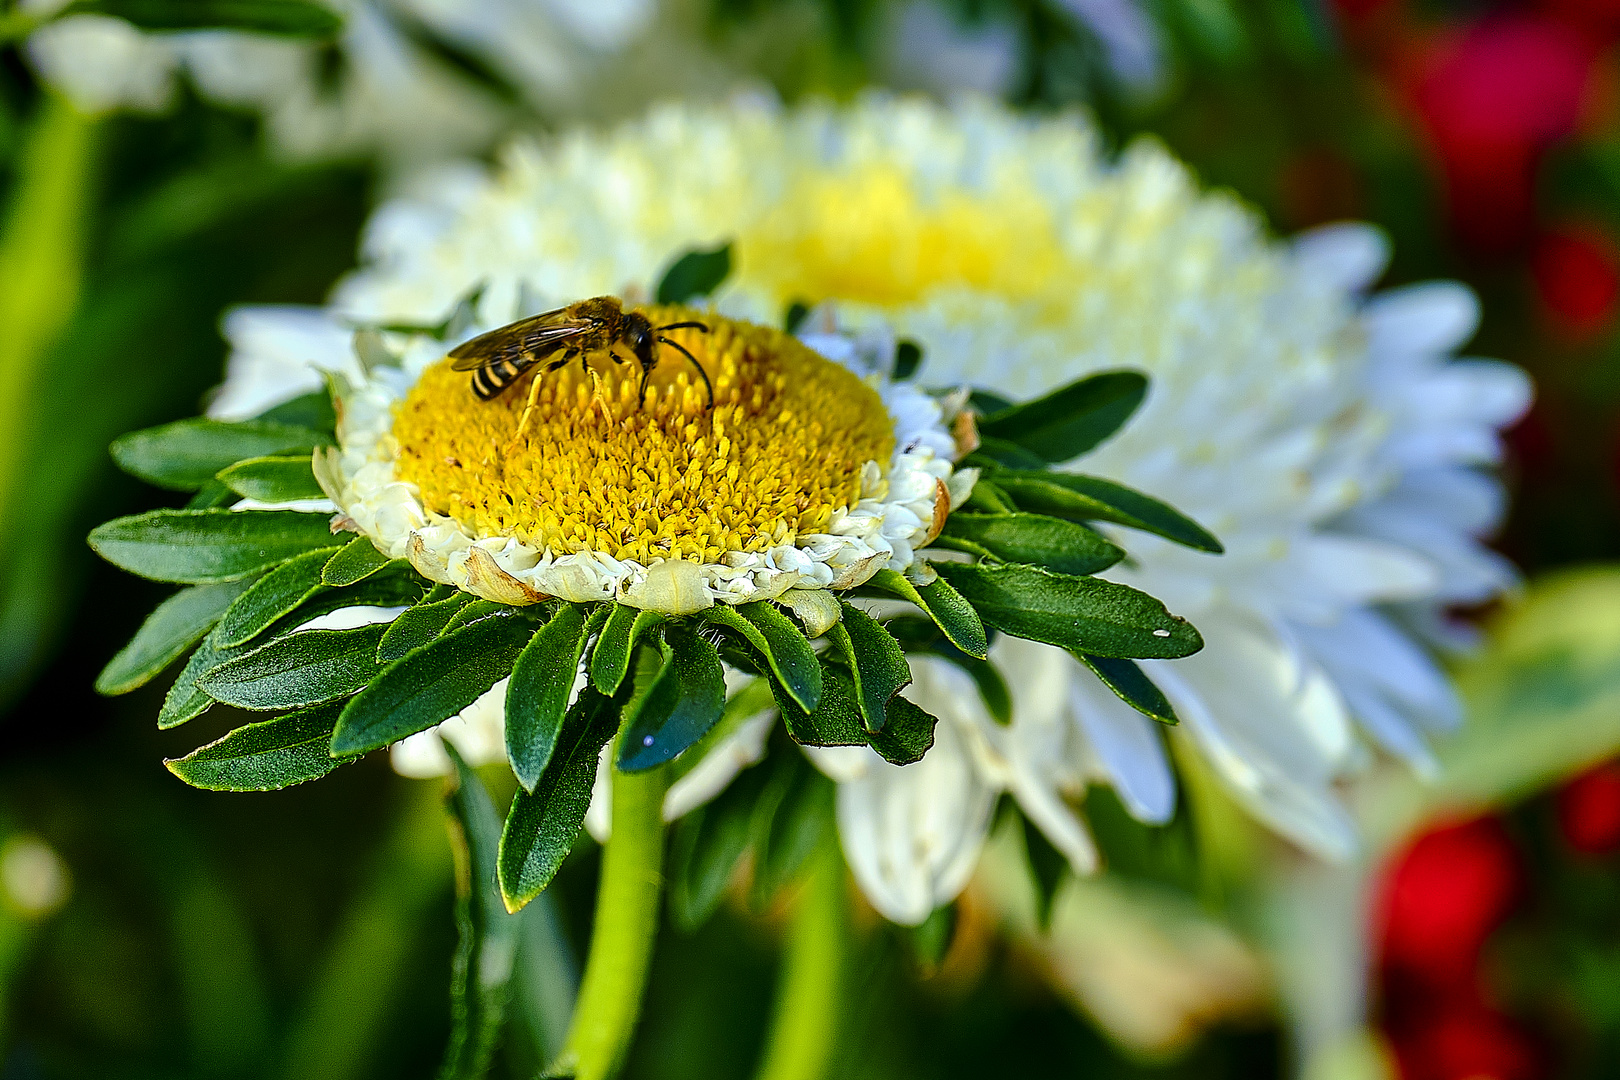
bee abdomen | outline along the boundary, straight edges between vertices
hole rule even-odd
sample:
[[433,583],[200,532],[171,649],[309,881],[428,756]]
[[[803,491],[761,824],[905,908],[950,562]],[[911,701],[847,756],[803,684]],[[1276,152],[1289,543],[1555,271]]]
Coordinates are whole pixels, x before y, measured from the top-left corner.
[[530,365],[526,363],[516,363],[504,358],[497,358],[486,366],[478,369],[473,373],[472,384],[475,394],[482,400],[489,400],[497,396],[519,378]]

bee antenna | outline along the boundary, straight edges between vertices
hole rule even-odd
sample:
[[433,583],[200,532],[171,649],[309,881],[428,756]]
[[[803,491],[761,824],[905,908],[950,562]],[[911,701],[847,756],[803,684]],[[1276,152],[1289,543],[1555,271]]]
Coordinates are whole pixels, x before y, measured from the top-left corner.
[[[685,347],[674,341],[660,335],[657,340],[662,343],[672,346],[682,353],[692,364],[702,379],[708,392],[709,408],[712,411],[714,404],[714,395],[711,381],[705,370],[695,357]],[[645,385],[645,375],[643,381]]]
[[658,332],[677,329],[696,329],[705,333],[710,333],[710,328],[707,324],[697,321],[688,321],[664,325],[654,328]]

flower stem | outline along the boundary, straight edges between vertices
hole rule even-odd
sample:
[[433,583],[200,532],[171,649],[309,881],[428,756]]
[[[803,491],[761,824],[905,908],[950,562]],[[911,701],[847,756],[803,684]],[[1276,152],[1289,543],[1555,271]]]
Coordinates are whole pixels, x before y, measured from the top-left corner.
[[623,1067],[639,1015],[659,920],[662,885],[662,856],[665,828],[661,809],[669,781],[667,766],[641,772],[629,773],[612,770],[612,834],[604,850],[595,919],[588,956],[571,1029],[561,1058],[578,1080],[609,1080]]
[[789,934],[787,955],[771,1029],[757,1080],[819,1080],[831,1072],[842,999],[841,986],[847,944],[844,863],[834,832],[830,831],[810,857],[805,883],[798,900]]

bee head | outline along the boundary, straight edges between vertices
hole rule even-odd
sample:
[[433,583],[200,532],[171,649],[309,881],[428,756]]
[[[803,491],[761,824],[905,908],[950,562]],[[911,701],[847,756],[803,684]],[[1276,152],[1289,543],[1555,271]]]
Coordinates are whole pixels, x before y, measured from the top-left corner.
[[634,353],[644,367],[649,367],[655,362],[654,355],[655,333],[651,323],[645,316],[637,312],[631,312],[624,315],[621,333],[622,339]]

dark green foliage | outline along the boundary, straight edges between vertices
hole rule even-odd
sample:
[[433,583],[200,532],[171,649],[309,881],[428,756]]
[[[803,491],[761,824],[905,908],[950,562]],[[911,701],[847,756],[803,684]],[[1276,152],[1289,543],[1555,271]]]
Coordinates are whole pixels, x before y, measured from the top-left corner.
[[300,555],[284,563],[260,578],[233,603],[220,621],[216,636],[219,645],[229,647],[245,643],[322,590],[322,569],[336,549],[323,548]]
[[821,692],[820,667],[814,652],[800,630],[770,601],[761,601],[735,607],[719,603],[702,614],[708,622],[754,649],[769,667],[773,675],[802,708],[813,710]]
[[789,736],[804,746],[844,746],[869,745],[892,764],[905,765],[918,761],[932,744],[935,717],[903,698],[895,695],[887,704],[883,729],[869,733],[857,702],[857,693],[852,679],[842,668],[823,663],[823,692],[816,710],[805,712],[773,681],[772,688]]
[[314,705],[354,694],[368,684],[376,670],[376,647],[386,628],[382,623],[343,630],[308,630],[276,638],[251,652],[212,668],[196,680],[196,689],[219,701],[249,710],[270,710]]
[[[370,539],[364,536],[357,536],[341,549],[332,555],[322,568],[321,581],[324,585],[340,587],[354,584],[390,565],[391,560],[381,553]],[[409,565],[400,559],[394,564],[402,569]]]
[[1118,562],[1126,553],[1095,531],[1081,524],[1059,518],[1029,513],[994,514],[958,512],[947,518],[942,535],[935,541],[936,545],[992,558],[1004,562],[1039,565],[1061,573],[1083,575],[1096,573]]
[[521,786],[531,792],[551,758],[589,635],[584,606],[564,603],[550,621],[536,633],[515,662],[506,694],[506,743],[508,758]]
[[1150,718],[1169,725],[1179,724],[1179,720],[1169,702],[1160,690],[1132,660],[1089,655],[1081,652],[1074,652],[1076,656],[1112,691],[1123,701]]
[[505,909],[496,877],[502,824],[485,787],[452,747],[446,746],[456,771],[456,783],[446,798],[452,847],[456,857],[458,946],[452,962],[451,997],[451,1033],[439,1074],[440,1080],[477,1080],[486,1074],[500,1037],[518,948],[520,921]]
[[590,678],[597,691],[610,696],[616,693],[630,669],[635,647],[648,633],[664,621],[664,616],[655,612],[639,610],[622,604],[613,604],[592,653],[589,665]]
[[223,791],[261,791],[276,790],[324,776],[349,759],[333,758],[329,752],[330,737],[342,706],[327,704],[261,722],[245,725],[181,758],[165,760],[164,764],[172,773],[194,787]]
[[532,792],[519,790],[513,799],[500,840],[498,878],[507,910],[514,912],[538,896],[551,881],[575,842],[588,809],[601,749],[611,739],[620,721],[614,701],[586,686],[566,715],[553,753]]
[[237,512],[221,509],[202,510],[158,510],[131,517],[120,518],[97,527],[89,536],[90,545],[99,555],[120,568],[154,580],[192,584],[205,584],[236,580],[268,568],[311,549],[331,546],[332,540],[327,515],[287,511]]
[[969,656],[947,641],[936,625],[923,618],[901,617],[885,621],[884,626],[902,645],[907,652],[925,652],[947,660],[968,674],[974,681],[983,702],[992,719],[1003,725],[1010,724],[1012,717],[1011,695],[1004,679],[992,662]]
[[185,588],[164,601],[143,624],[133,639],[110,661],[97,678],[96,688],[99,693],[113,695],[126,693],[148,682],[201,640],[235,601],[256,579],[246,578],[239,581]]
[[1192,548],[1216,554],[1224,550],[1218,539],[1198,524],[1164,503],[1118,484],[1098,478],[1065,473],[1010,470],[996,470],[991,476],[995,487],[1008,494],[1022,509],[1078,520],[1108,521],[1155,534]]
[[659,645],[664,661],[655,679],[628,709],[617,755],[617,767],[627,773],[645,770],[673,759],[702,738],[720,720],[726,697],[723,672],[715,646],[692,630],[687,622],[668,623]]
[[241,497],[272,503],[325,498],[324,493],[315,479],[309,454],[256,457],[238,462],[220,471],[216,478]]
[[1133,588],[1096,578],[1061,575],[1030,566],[939,563],[936,568],[970,603],[987,624],[1007,634],[1100,656],[1147,658],[1175,658],[1189,655],[1202,647],[1202,639],[1189,622],[1168,612],[1160,602]]
[[397,660],[413,650],[427,644],[437,638],[457,613],[474,599],[471,595],[446,586],[437,586],[419,603],[399,615],[389,626],[378,647],[378,660],[385,663]]
[[434,640],[382,669],[345,707],[331,742],[333,754],[351,754],[377,749],[439,723],[461,712],[507,674],[534,630],[533,623],[523,619],[490,618]]
[[848,668],[854,685],[856,703],[867,731],[876,733],[884,728],[887,705],[900,689],[912,681],[911,672],[900,644],[884,627],[858,608],[843,602],[841,620],[827,634]]
[[1147,377],[1135,371],[1113,371],[1097,373],[1069,384],[1035,400],[998,411],[979,420],[980,437],[1011,442],[1048,463],[1064,462],[1086,453],[1116,432],[1134,412],[1146,395]]
[[682,304],[713,294],[731,273],[731,244],[727,243],[711,250],[694,250],[686,252],[671,265],[660,281],[655,294],[659,304]]
[[868,582],[869,587],[911,601],[932,619],[953,645],[968,655],[984,659],[988,645],[983,623],[971,604],[943,577],[926,586],[918,587],[897,571],[883,569]]
[[157,486],[178,491],[196,491],[215,479],[218,473],[243,460],[300,452],[306,456],[316,447],[331,442],[329,435],[306,427],[261,420],[232,423],[194,417],[124,435],[113,441],[110,450],[115,461],[123,470]]

